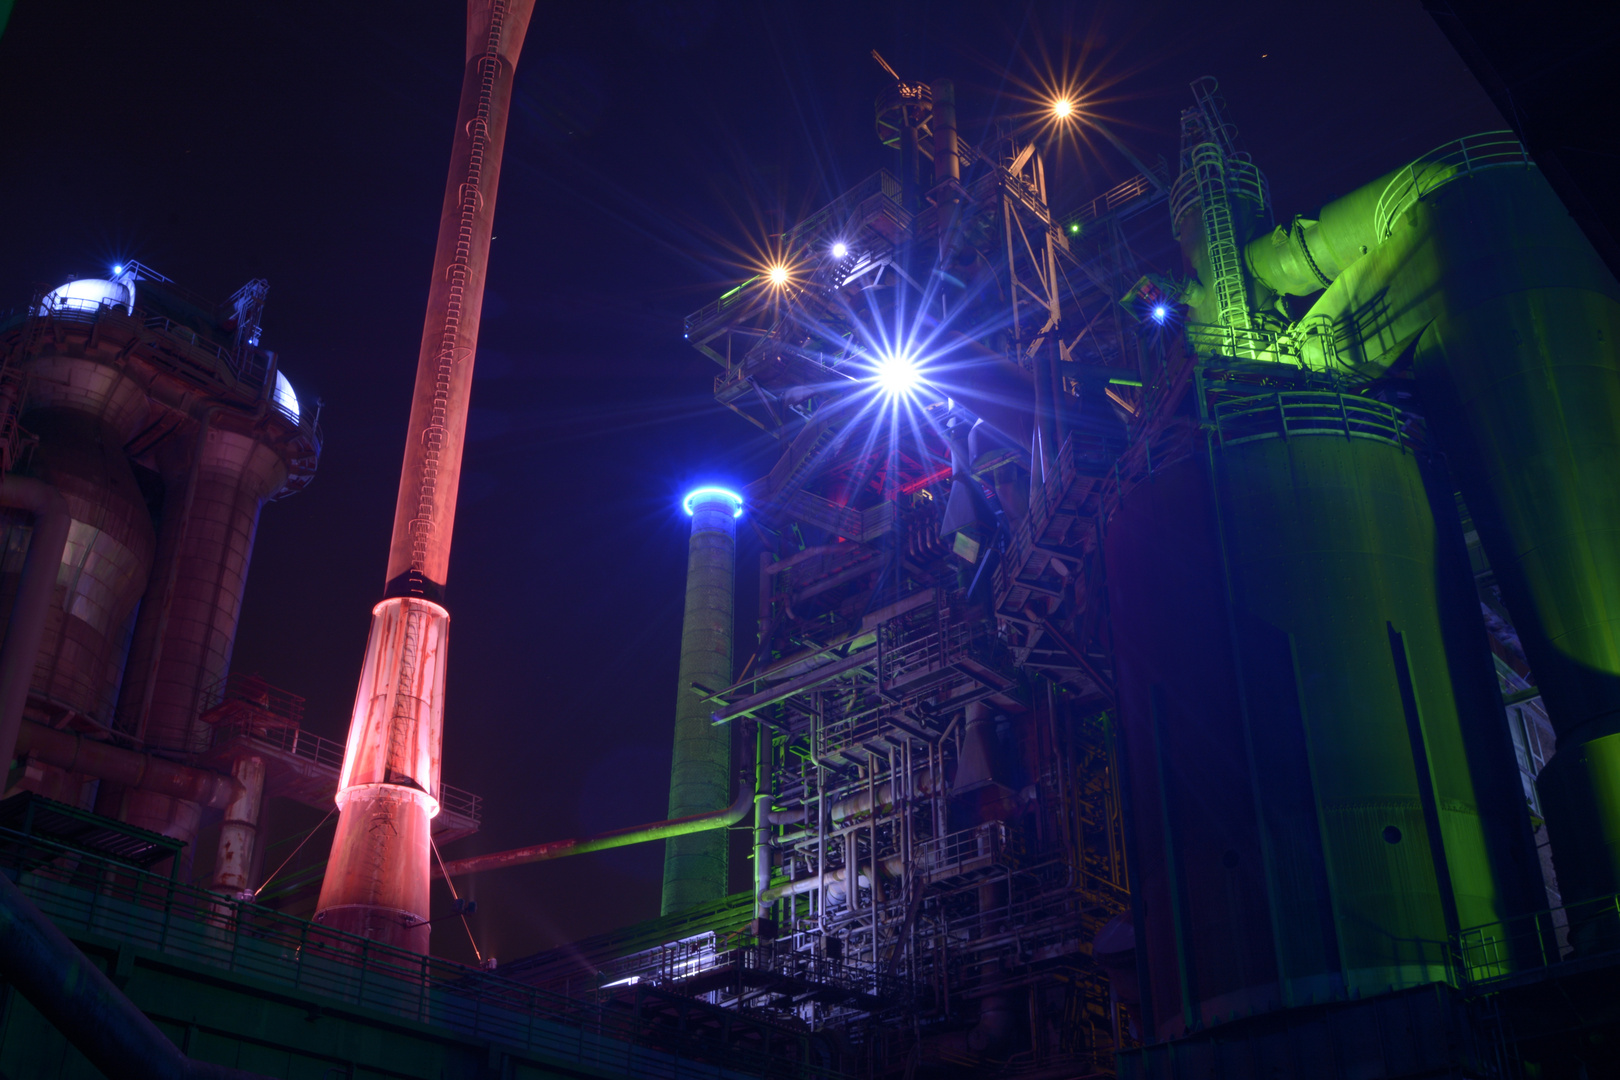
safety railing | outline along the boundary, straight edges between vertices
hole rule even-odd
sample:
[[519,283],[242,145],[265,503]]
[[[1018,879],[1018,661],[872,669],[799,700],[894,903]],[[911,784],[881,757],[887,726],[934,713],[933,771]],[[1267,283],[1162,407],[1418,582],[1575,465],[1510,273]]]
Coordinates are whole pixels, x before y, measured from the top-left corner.
[[205,720],[210,712],[235,706],[266,714],[266,719],[296,726],[304,715],[305,698],[273,686],[256,676],[233,671],[224,679],[204,689],[202,696],[202,710]]
[[1062,220],[1059,226],[1066,231],[1079,232],[1078,226],[1097,220],[1131,204],[1155,190],[1154,183],[1147,177],[1139,173],[1116,185]]
[[1501,980],[1532,972],[1551,972],[1561,965],[1620,957],[1620,894],[1614,894],[1462,930],[1457,942],[1457,967],[1469,986],[1484,989]]
[[240,352],[209,339],[188,326],[163,315],[151,313],[137,306],[132,313],[120,302],[66,299],[55,302],[31,314],[34,320],[53,320],[69,323],[92,324],[102,321],[131,324],[150,335],[146,343],[149,353],[166,361],[166,365],[184,377],[209,384],[221,384],[223,375],[236,385],[232,389],[256,401],[264,392],[269,373],[266,355],[261,350],[247,349]]
[[[14,834],[0,829],[0,865],[16,876],[20,891],[69,937],[97,938],[156,953],[191,966],[252,978],[258,985],[361,1007],[612,1074],[668,1078],[725,1075],[731,1070],[769,1077],[832,1078],[838,1074],[805,1060],[803,1042],[784,1038],[772,1050],[737,1044],[682,1024],[664,1025],[636,1013],[545,991],[489,972],[394,948],[56,845],[60,855],[50,864],[32,869],[11,864]],[[34,849],[47,842],[36,837],[27,840]]]
[[[1246,155],[1227,155],[1217,143],[1195,145],[1190,154],[1196,158],[1201,156],[1206,167],[1213,166],[1220,172],[1229,197],[1245,199],[1263,209],[1270,206],[1269,184],[1264,175]],[[1203,179],[1198,168],[1187,168],[1171,184],[1169,196],[1173,228],[1179,229],[1180,220],[1203,198]],[[1219,162],[1212,160],[1218,154]]]
[[[242,717],[215,725],[211,742],[212,748],[219,748],[237,739],[248,739],[274,750],[302,758],[332,771],[334,778],[341,770],[346,749],[345,744],[324,738],[296,727],[262,724]],[[481,796],[442,783],[438,795],[442,809],[477,824],[481,823]]]
[[915,844],[913,850],[913,865],[931,880],[938,880],[991,867],[1006,864],[1009,855],[1007,826],[1001,822],[991,822]]
[[1220,445],[1227,447],[1265,439],[1320,435],[1333,435],[1382,441],[1404,448],[1415,442],[1415,421],[1400,410],[1377,399],[1320,391],[1281,391],[1219,401],[1214,406],[1214,421]]
[[1454,180],[1492,168],[1509,166],[1532,167],[1534,163],[1512,131],[1498,130],[1465,137],[1445,144],[1414,160],[1387,185],[1375,208],[1375,235],[1380,241],[1390,236],[1395,222],[1416,203]]

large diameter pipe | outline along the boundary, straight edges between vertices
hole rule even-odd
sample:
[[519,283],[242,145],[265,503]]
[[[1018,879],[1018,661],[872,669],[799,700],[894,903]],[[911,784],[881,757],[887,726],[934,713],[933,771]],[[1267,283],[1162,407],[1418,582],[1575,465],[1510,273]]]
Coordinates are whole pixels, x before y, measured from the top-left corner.
[[46,613],[56,582],[72,519],[66,501],[60,493],[40,480],[11,475],[0,478],[0,506],[27,511],[35,516],[34,530],[24,562],[19,587],[0,654],[0,763],[8,765],[15,755],[24,709],[45,624]]
[[22,893],[8,877],[0,873],[0,976],[16,989],[98,1069],[107,1076],[143,1080],[267,1080],[261,1075],[189,1059],[53,924]]
[[1320,208],[1315,219],[1296,217],[1288,226],[1278,225],[1274,231],[1247,244],[1244,255],[1253,276],[1274,292],[1305,297],[1323,290],[1347,268],[1380,243],[1374,226],[1378,203],[1392,180],[1407,170],[1403,166]]
[[514,72],[533,7],[533,0],[469,0],[464,76],[419,357],[387,569],[388,595],[422,595],[443,602],[488,256]]
[[425,953],[428,946],[428,922],[431,819],[439,812],[440,757],[449,615],[441,606],[422,599],[389,598],[374,607],[372,626],[336,795],[340,815],[317,906],[316,922]]
[[464,75],[408,427],[382,604],[376,606],[337,797],[341,812],[315,918],[324,923],[423,953],[427,952],[430,821],[436,812],[444,698],[444,656],[449,618],[443,602],[488,255],[514,73],[534,0],[469,0]]
[[434,871],[434,877],[457,877],[485,871],[558,859],[570,856],[728,828],[746,817],[754,801],[754,793],[746,789],[724,810],[616,830],[581,839],[567,839],[453,861]]
[[[1537,780],[1562,896],[1567,903],[1595,900],[1620,890],[1620,542],[1620,506],[1614,486],[1620,459],[1620,287],[1537,168],[1496,132],[1440,148],[1413,163],[1391,196],[1422,179],[1422,197],[1385,205],[1388,235],[1339,274],[1305,319],[1337,329],[1334,361],[1358,373],[1379,371],[1409,354],[1418,402],[1470,509],[1557,734],[1557,751]],[[1578,951],[1600,951],[1620,944],[1620,921],[1611,914],[1573,924],[1569,938]],[[1382,178],[1360,190],[1364,209],[1372,189],[1389,187]]]
[[245,755],[232,762],[232,776],[242,788],[241,793],[226,806],[219,837],[212,888],[233,895],[242,893],[247,887],[257,841],[258,825],[262,809],[266,768],[264,758],[254,755]]
[[[687,497],[692,518],[677,693],[669,804],[670,819],[711,812],[728,805],[731,774],[731,727],[714,724],[707,699],[691,691],[694,684],[717,689],[731,683],[734,611],[735,520],[742,507],[737,495],[718,489],[706,489]],[[728,895],[727,836],[710,832],[673,838],[666,845],[661,911],[666,916]]]
[[770,807],[772,786],[771,781],[773,766],[773,740],[770,727],[756,721],[756,748],[753,838],[753,862],[756,917],[764,917],[768,905],[763,898],[770,885],[772,858]]
[[169,798],[217,809],[227,808],[244,793],[243,785],[232,777],[189,766],[24,720],[20,725],[15,742],[17,756],[26,756],[73,773],[84,774],[132,789],[160,794]]

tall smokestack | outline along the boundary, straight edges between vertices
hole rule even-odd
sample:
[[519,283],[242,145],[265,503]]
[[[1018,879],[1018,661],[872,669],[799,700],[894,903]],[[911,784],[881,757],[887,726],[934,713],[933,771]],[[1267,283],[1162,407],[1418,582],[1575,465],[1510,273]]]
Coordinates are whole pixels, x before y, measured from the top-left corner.
[[[713,705],[691,689],[695,684],[719,692],[731,683],[734,605],[735,521],[743,509],[738,495],[719,488],[703,488],[688,494],[684,504],[692,519],[679,670],[669,806],[669,817],[676,818],[721,809],[730,802],[731,758],[731,726],[712,723]],[[661,913],[672,914],[728,895],[728,835],[723,829],[667,839]]]
[[514,70],[533,7],[533,0],[469,0],[464,77],[401,474],[384,599],[376,605],[337,792],[340,816],[315,918],[332,927],[426,954],[428,946],[430,821],[439,811],[440,763],[448,622],[444,594],[487,259]]

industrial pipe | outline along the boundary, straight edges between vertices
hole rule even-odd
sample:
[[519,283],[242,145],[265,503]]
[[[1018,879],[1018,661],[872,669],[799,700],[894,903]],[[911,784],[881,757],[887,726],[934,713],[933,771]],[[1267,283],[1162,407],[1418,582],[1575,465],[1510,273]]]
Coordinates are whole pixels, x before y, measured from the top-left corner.
[[341,811],[315,919],[332,927],[426,954],[429,940],[430,823],[437,811],[449,613],[443,605],[492,226],[514,74],[535,0],[468,0],[463,81],[420,348],[382,602],[375,607],[336,800]]
[[[1557,751],[1536,780],[1560,888],[1567,905],[1608,896],[1620,888],[1620,546],[1620,504],[1614,497],[1614,477],[1620,473],[1620,351],[1620,286],[1539,171],[1510,134],[1492,131],[1449,143],[1323,209],[1316,233],[1333,232],[1320,245],[1301,231],[1323,277],[1333,279],[1302,322],[1331,329],[1322,362],[1363,376],[1409,356],[1417,404],[1469,508],[1557,735]],[[1265,283],[1284,292],[1315,291],[1270,238],[1247,247],[1250,266]],[[1620,943],[1620,919],[1609,916],[1572,927],[1569,939],[1578,952],[1601,951]],[[1358,237],[1369,249],[1337,272],[1324,259],[1349,258],[1362,250]]]
[[68,771],[87,775],[133,789],[147,791],[217,809],[225,809],[244,793],[243,785],[229,776],[181,764],[151,755],[24,720],[20,726],[16,740],[16,753]]
[[[761,901],[767,904],[786,897],[800,895],[816,890],[824,884],[832,894],[846,888],[850,875],[850,868],[846,865],[828,869],[822,874],[812,874],[776,885],[763,892]],[[893,880],[902,876],[905,868],[903,855],[895,854],[879,860],[878,865],[882,872],[882,877]],[[871,866],[869,862],[857,868],[855,877],[858,886],[872,887]]]
[[772,858],[770,807],[772,798],[773,744],[771,729],[765,724],[756,721],[756,775],[754,789],[753,857],[755,904],[755,917],[764,918],[768,905],[763,898],[770,885]]
[[15,755],[19,731],[44,628],[47,609],[54,589],[72,518],[64,497],[53,487],[39,480],[12,475],[0,479],[0,507],[28,511],[34,515],[35,525],[22,570],[20,583],[0,655],[0,761],[8,765]]
[[267,1080],[263,1075],[189,1059],[52,923],[29,901],[8,876],[0,873],[0,976],[23,995],[80,1053],[105,1075],[133,1080]]
[[1322,207],[1314,221],[1297,215],[1288,226],[1278,225],[1272,233],[1260,237],[1245,246],[1245,259],[1253,276],[1273,292],[1304,297],[1323,290],[1349,266],[1379,244],[1381,238],[1376,235],[1375,220],[1377,207],[1390,182],[1408,168],[1403,166]]
[[735,824],[747,816],[754,799],[753,791],[745,788],[730,806],[721,810],[621,829],[582,839],[567,839],[453,861],[434,871],[434,877],[457,877],[485,871],[558,859],[574,855],[722,829]]
[[262,809],[266,768],[264,758],[254,755],[245,755],[232,762],[232,774],[243,791],[226,806],[218,843],[212,888],[234,896],[247,889],[257,841],[258,824]]
[[[887,812],[894,807],[894,779],[889,779],[878,783],[870,789],[862,789],[850,796],[832,803],[828,811],[829,818],[836,826],[848,819],[871,813],[875,803],[880,812]],[[774,825],[797,824],[805,821],[807,817],[806,807],[802,805],[794,809],[781,811],[767,811],[767,820]],[[919,771],[912,778],[914,792],[919,795],[932,795],[933,789],[931,772]]]
[[[734,608],[735,520],[743,510],[739,496],[719,488],[705,488],[687,495],[686,505],[692,517],[678,676],[668,816],[673,820],[711,812],[727,804],[731,775],[731,727],[713,724],[710,702],[692,692],[693,684],[717,688],[731,684]],[[728,846],[724,835],[693,835],[674,838],[666,845],[661,912],[667,916],[728,895]]]

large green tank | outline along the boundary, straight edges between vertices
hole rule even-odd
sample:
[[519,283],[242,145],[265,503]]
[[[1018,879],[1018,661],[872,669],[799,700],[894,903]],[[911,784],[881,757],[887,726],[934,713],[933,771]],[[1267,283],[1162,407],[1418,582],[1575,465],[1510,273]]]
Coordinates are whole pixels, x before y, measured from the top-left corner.
[[1160,1039],[1257,1012],[1455,979],[1447,941],[1459,927],[1491,922],[1539,907],[1533,848],[1460,530],[1454,520],[1436,522],[1434,507],[1452,507],[1449,484],[1438,483],[1394,409],[1363,397],[1288,388],[1282,376],[1275,390],[1230,398],[1215,410],[1209,438],[1129,491],[1108,526],[1104,547],[1131,815],[1146,1017]]
[[[1571,912],[1572,940],[1580,950],[1620,946],[1620,925],[1600,901],[1620,889],[1620,442],[1620,287],[1518,143],[1505,133],[1490,133],[1451,143],[1321,212],[1322,225],[1333,222],[1335,249],[1366,254],[1322,275],[1333,279],[1306,321],[1335,328],[1335,343],[1323,361],[1352,371],[1375,372],[1410,359],[1422,408],[1460,484],[1558,734],[1558,750],[1539,780],[1562,898],[1578,906]],[[1322,284],[1298,271],[1300,243],[1264,237],[1248,247],[1250,269],[1278,290],[1305,296]]]

